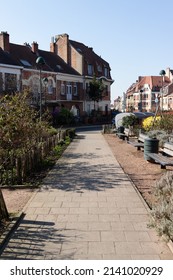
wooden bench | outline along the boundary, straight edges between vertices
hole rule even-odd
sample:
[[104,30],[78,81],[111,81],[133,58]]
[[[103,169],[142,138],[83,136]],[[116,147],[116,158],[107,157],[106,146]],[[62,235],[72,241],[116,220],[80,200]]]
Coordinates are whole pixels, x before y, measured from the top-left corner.
[[137,148],[137,150],[141,150],[139,149],[144,148],[144,143],[135,141],[127,141],[127,143],[132,145],[133,146]]
[[141,148],[144,148],[144,142],[147,137],[148,139],[148,136],[144,134],[140,133],[138,138],[137,141],[127,141],[127,143],[132,145],[133,146],[137,148],[137,150],[141,150]]
[[123,133],[118,131],[118,128],[115,133],[120,139],[128,141],[129,139],[129,129],[125,128]]
[[164,143],[162,150],[161,148],[161,153],[147,153],[147,157],[148,156],[155,162],[160,164],[161,168],[162,169],[166,169],[166,166],[173,166],[173,143],[165,142],[167,143]]
[[148,137],[148,135],[141,133],[140,133],[138,137],[138,142],[140,142],[144,143],[145,139],[149,138]]
[[129,136],[127,134],[123,133],[121,133],[117,132],[116,135],[121,139],[129,141],[127,140],[129,140]]

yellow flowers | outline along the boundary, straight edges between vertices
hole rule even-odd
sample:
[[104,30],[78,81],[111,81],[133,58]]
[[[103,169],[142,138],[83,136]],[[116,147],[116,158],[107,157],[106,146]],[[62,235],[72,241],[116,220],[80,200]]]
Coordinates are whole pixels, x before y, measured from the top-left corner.
[[[151,130],[153,126],[157,126],[160,122],[161,118],[160,116],[156,116],[156,119],[155,117],[151,116],[143,120],[142,125],[143,128],[147,131]],[[155,118],[155,122],[154,119],[154,117]],[[154,125],[153,123],[154,121]]]

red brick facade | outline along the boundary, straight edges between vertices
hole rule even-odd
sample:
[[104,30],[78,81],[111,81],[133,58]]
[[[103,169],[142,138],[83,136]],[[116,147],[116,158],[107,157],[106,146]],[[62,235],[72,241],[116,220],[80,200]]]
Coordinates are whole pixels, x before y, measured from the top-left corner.
[[[53,38],[50,45],[50,51],[40,50],[37,42],[34,42],[30,45],[25,43],[24,45],[18,45],[10,43],[8,33],[2,32],[0,35],[0,64],[4,64],[8,66],[8,73],[11,73],[12,81],[16,80],[17,86],[12,90],[28,90],[32,97],[33,103],[34,101],[36,106],[39,102],[40,89],[46,105],[52,111],[56,105],[62,105],[70,109],[71,109],[74,104],[79,110],[81,115],[86,114],[86,111],[90,112],[93,108],[93,102],[88,100],[86,90],[87,85],[92,81],[94,75],[96,75],[97,79],[101,79],[105,85],[105,89],[102,102],[101,100],[98,106],[104,113],[110,106],[110,86],[113,81],[110,75],[110,68],[108,63],[99,56],[90,48],[81,43],[70,40],[68,34],[62,34],[55,37],[55,42]],[[1,85],[0,89],[6,91],[8,86],[4,81],[7,67],[0,66],[0,73]],[[37,61],[40,56],[43,60],[45,65],[38,65]],[[89,68],[91,68],[93,72],[89,73]],[[8,52],[8,57],[6,56],[6,52]],[[4,83],[5,88],[2,87]]]

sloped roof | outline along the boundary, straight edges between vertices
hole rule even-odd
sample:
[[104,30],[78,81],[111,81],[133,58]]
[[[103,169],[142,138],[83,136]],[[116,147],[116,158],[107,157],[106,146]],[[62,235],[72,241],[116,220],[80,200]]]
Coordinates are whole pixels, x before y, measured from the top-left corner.
[[138,82],[134,83],[127,89],[127,93],[133,91],[135,88],[137,84],[137,83]]
[[0,63],[2,64],[13,65],[18,66],[18,62],[14,60],[8,52],[4,52],[0,47]]
[[[143,77],[141,81],[138,84],[138,89],[140,89],[144,84],[148,84],[152,90],[153,87],[157,87],[161,88],[162,86],[162,77],[160,76],[146,76],[144,77]],[[169,78],[165,76],[164,79],[163,85],[167,85],[169,82],[170,84],[170,82]]]
[[[128,88],[126,92],[127,96],[131,96],[134,92],[139,92],[141,88],[142,89],[145,84],[147,84],[149,85],[151,90],[158,91],[160,91],[160,89],[162,86],[162,76],[143,76],[145,77],[141,77],[140,81],[138,81],[134,83]],[[170,81],[170,80],[166,75],[164,78],[163,86],[165,86],[169,85]]]
[[167,87],[167,91],[165,95],[166,96],[171,95],[173,92],[173,83],[170,83]]
[[23,68],[37,69],[37,66],[36,61],[38,57],[39,56],[43,57],[44,61],[45,59],[45,64],[42,68],[43,70],[48,71],[63,73],[74,75],[80,75],[80,74],[63,61],[59,56],[54,53],[51,52],[38,49],[38,52],[36,53],[33,52],[31,46],[27,44],[25,45],[21,45],[10,43],[10,52],[4,52],[0,47],[0,63],[25,67]]
[[[76,41],[70,40],[69,39],[69,43],[82,55],[83,55],[84,59],[86,60],[88,64],[93,64],[91,65],[97,64],[106,67],[111,71],[109,63],[103,59],[93,51],[93,49],[87,46],[82,43]],[[111,79],[111,76],[108,77]]]
[[39,55],[43,57],[47,66],[50,68],[50,72],[51,71],[63,73],[67,73],[73,75],[80,75],[80,74],[66,63],[64,62],[62,58],[61,58],[56,54],[55,53],[41,50],[39,50]]
[[[160,76],[145,76],[143,77],[142,77],[140,81],[132,84],[128,89],[127,92],[131,92],[134,91],[138,92],[145,84],[148,84],[152,90],[154,86],[155,87],[161,88],[162,86],[162,77]],[[164,79],[163,85],[165,86],[169,84],[170,82],[169,78],[165,76]]]
[[[35,53],[33,53],[30,46],[28,45],[21,45],[10,43],[10,51],[9,55],[19,64],[17,65],[23,66],[25,68],[36,68],[36,61],[37,57]],[[21,62],[24,61],[30,63],[27,65]]]

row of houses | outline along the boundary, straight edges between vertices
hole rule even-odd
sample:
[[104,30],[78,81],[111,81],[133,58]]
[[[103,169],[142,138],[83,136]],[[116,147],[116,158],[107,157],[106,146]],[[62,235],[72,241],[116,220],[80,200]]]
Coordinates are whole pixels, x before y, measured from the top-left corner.
[[[86,46],[82,43],[71,40],[68,34],[61,34],[51,38],[50,47],[50,51],[41,50],[37,42],[33,42],[32,44],[25,43],[22,45],[11,43],[9,34],[6,32],[0,32],[0,97],[4,94],[12,94],[18,92],[22,92],[26,89],[30,94],[30,102],[32,106],[39,106],[40,102],[52,112],[59,106],[62,106],[70,110],[70,109],[75,107],[80,116],[91,113],[94,108],[99,111],[104,115],[109,115],[110,111],[111,89],[111,84],[114,82],[111,76],[111,69],[109,63],[96,54],[91,47]],[[102,99],[95,105],[93,101],[89,100],[87,89],[94,76],[104,84],[104,93]]]
[[122,97],[118,97],[114,102],[114,106],[117,110],[124,111],[136,111],[151,112],[155,112],[158,105],[162,111],[168,111],[173,110],[173,70],[167,68],[166,70],[162,70],[159,76],[139,76],[135,83],[132,84],[123,95]]

